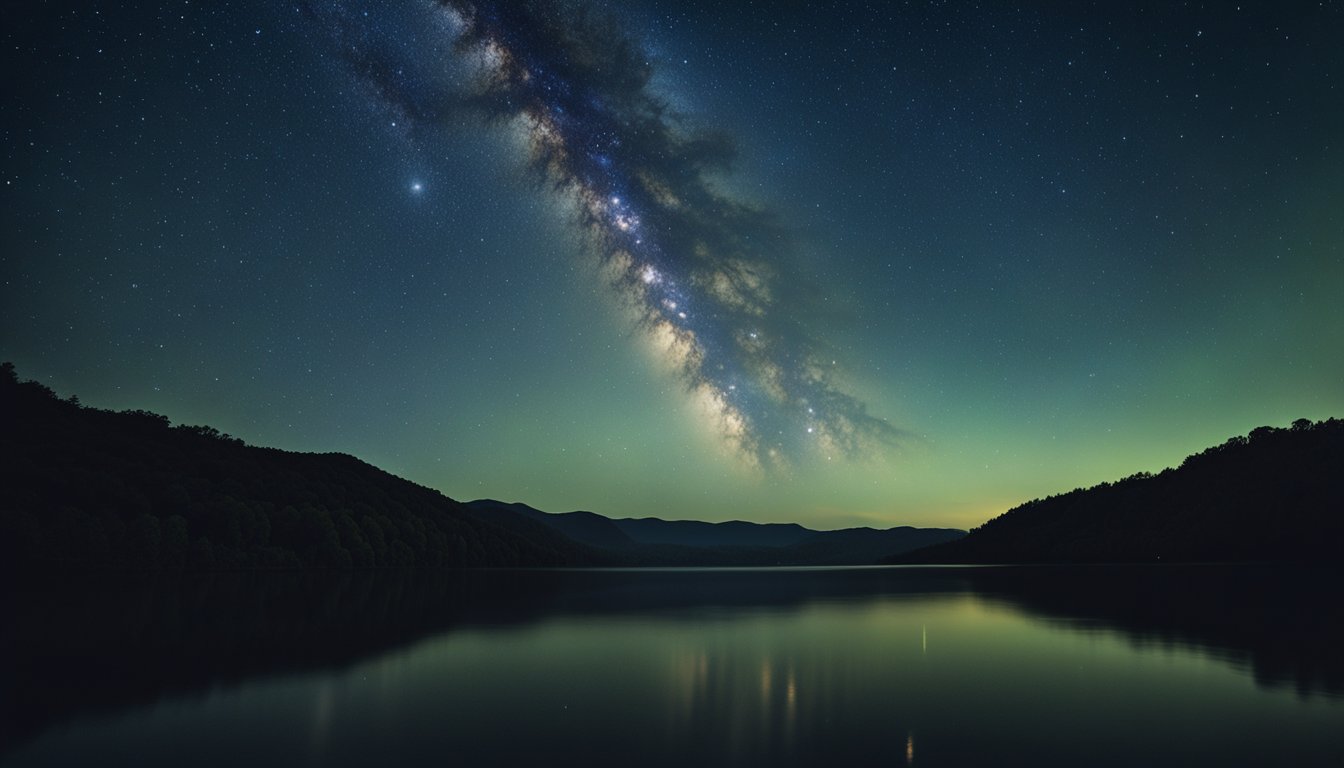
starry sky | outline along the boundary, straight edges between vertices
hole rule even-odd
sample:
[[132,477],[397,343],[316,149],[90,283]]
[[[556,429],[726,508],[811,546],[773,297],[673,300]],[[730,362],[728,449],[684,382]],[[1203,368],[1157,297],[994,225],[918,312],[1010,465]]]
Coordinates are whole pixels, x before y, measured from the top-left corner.
[[256,445],[349,453],[460,500],[487,497],[611,515],[797,522],[819,528],[903,524],[972,527],[1024,500],[1163,467],[1252,427],[1344,415],[1344,30],[1344,3],[1156,3],[496,2],[468,0],[47,3],[24,0],[0,10],[4,69],[0,359],[90,406],[156,410],[178,423],[210,424]]

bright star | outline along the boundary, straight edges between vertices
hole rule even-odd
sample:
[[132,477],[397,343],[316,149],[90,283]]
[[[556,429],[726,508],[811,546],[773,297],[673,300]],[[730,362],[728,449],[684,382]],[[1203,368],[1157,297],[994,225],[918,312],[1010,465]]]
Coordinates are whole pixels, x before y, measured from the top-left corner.
[[424,186],[422,182],[415,180],[410,185],[410,191],[414,194],[419,194],[424,191]]

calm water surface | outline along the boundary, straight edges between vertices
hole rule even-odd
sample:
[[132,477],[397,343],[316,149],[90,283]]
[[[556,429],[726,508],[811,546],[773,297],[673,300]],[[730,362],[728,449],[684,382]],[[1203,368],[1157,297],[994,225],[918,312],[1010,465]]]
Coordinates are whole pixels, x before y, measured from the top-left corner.
[[1337,574],[1270,568],[1136,567],[425,573],[224,575],[13,586],[7,594],[0,765],[731,765],[1344,765],[1344,627]]

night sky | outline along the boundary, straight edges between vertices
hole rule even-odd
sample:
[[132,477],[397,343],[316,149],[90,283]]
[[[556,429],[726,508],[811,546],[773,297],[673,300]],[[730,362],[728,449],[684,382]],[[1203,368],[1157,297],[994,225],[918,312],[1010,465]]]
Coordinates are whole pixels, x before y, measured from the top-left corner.
[[556,511],[587,509],[611,516],[792,521],[821,528],[896,524],[972,526],[1026,499],[1177,464],[1186,455],[1261,425],[1344,416],[1344,3],[756,3],[649,0],[604,4],[317,0],[308,2],[18,3],[0,10],[3,69],[3,248],[0,252],[0,359],[89,406],[155,410],[176,422],[209,424],[258,445],[348,453],[458,499],[493,497]]

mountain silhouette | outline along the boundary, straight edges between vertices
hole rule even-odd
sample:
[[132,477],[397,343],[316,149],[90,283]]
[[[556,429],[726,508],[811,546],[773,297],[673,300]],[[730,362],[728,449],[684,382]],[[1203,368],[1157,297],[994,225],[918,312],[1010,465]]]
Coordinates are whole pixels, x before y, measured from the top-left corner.
[[522,503],[508,503],[487,499],[465,502],[468,507],[486,516],[500,517],[515,515],[542,523],[562,533],[575,541],[592,546],[613,549],[630,547],[636,543],[611,519],[591,512],[579,511],[551,515]]
[[822,532],[795,524],[766,524],[738,521],[713,523],[689,520],[665,520],[657,518],[609,518],[590,512],[547,513],[524,504],[485,499],[467,502],[467,506],[495,519],[514,514],[548,525],[577,542],[604,549],[621,562],[633,565],[674,566],[756,565],[859,565],[876,563],[883,558],[963,537],[966,532],[956,529],[898,527],[889,529],[855,528]]
[[671,566],[871,564],[881,558],[963,535],[963,531],[903,528],[817,532],[798,525],[611,519],[587,511],[553,515],[522,505],[483,500],[466,505],[341,453],[313,454],[250,446],[209,426],[172,426],[166,417],[143,411],[114,412],[84,407],[75,398],[61,399],[40,382],[20,382],[11,363],[0,367],[0,482],[6,491],[0,502],[0,562],[9,567],[249,569],[272,568]]
[[818,533],[797,524],[760,524],[738,521],[714,523],[686,520],[669,521],[650,517],[646,518],[616,520],[616,525],[634,540],[647,544],[665,544],[697,547],[714,546],[781,547],[799,544]]
[[1315,423],[1302,418],[1287,428],[1261,427],[1185,459],[1180,466],[1155,474],[1141,473],[1113,482],[1027,502],[983,524],[962,539],[888,559],[904,563],[1160,562],[1229,561],[1338,561],[1344,546],[1344,422],[1333,418]]

